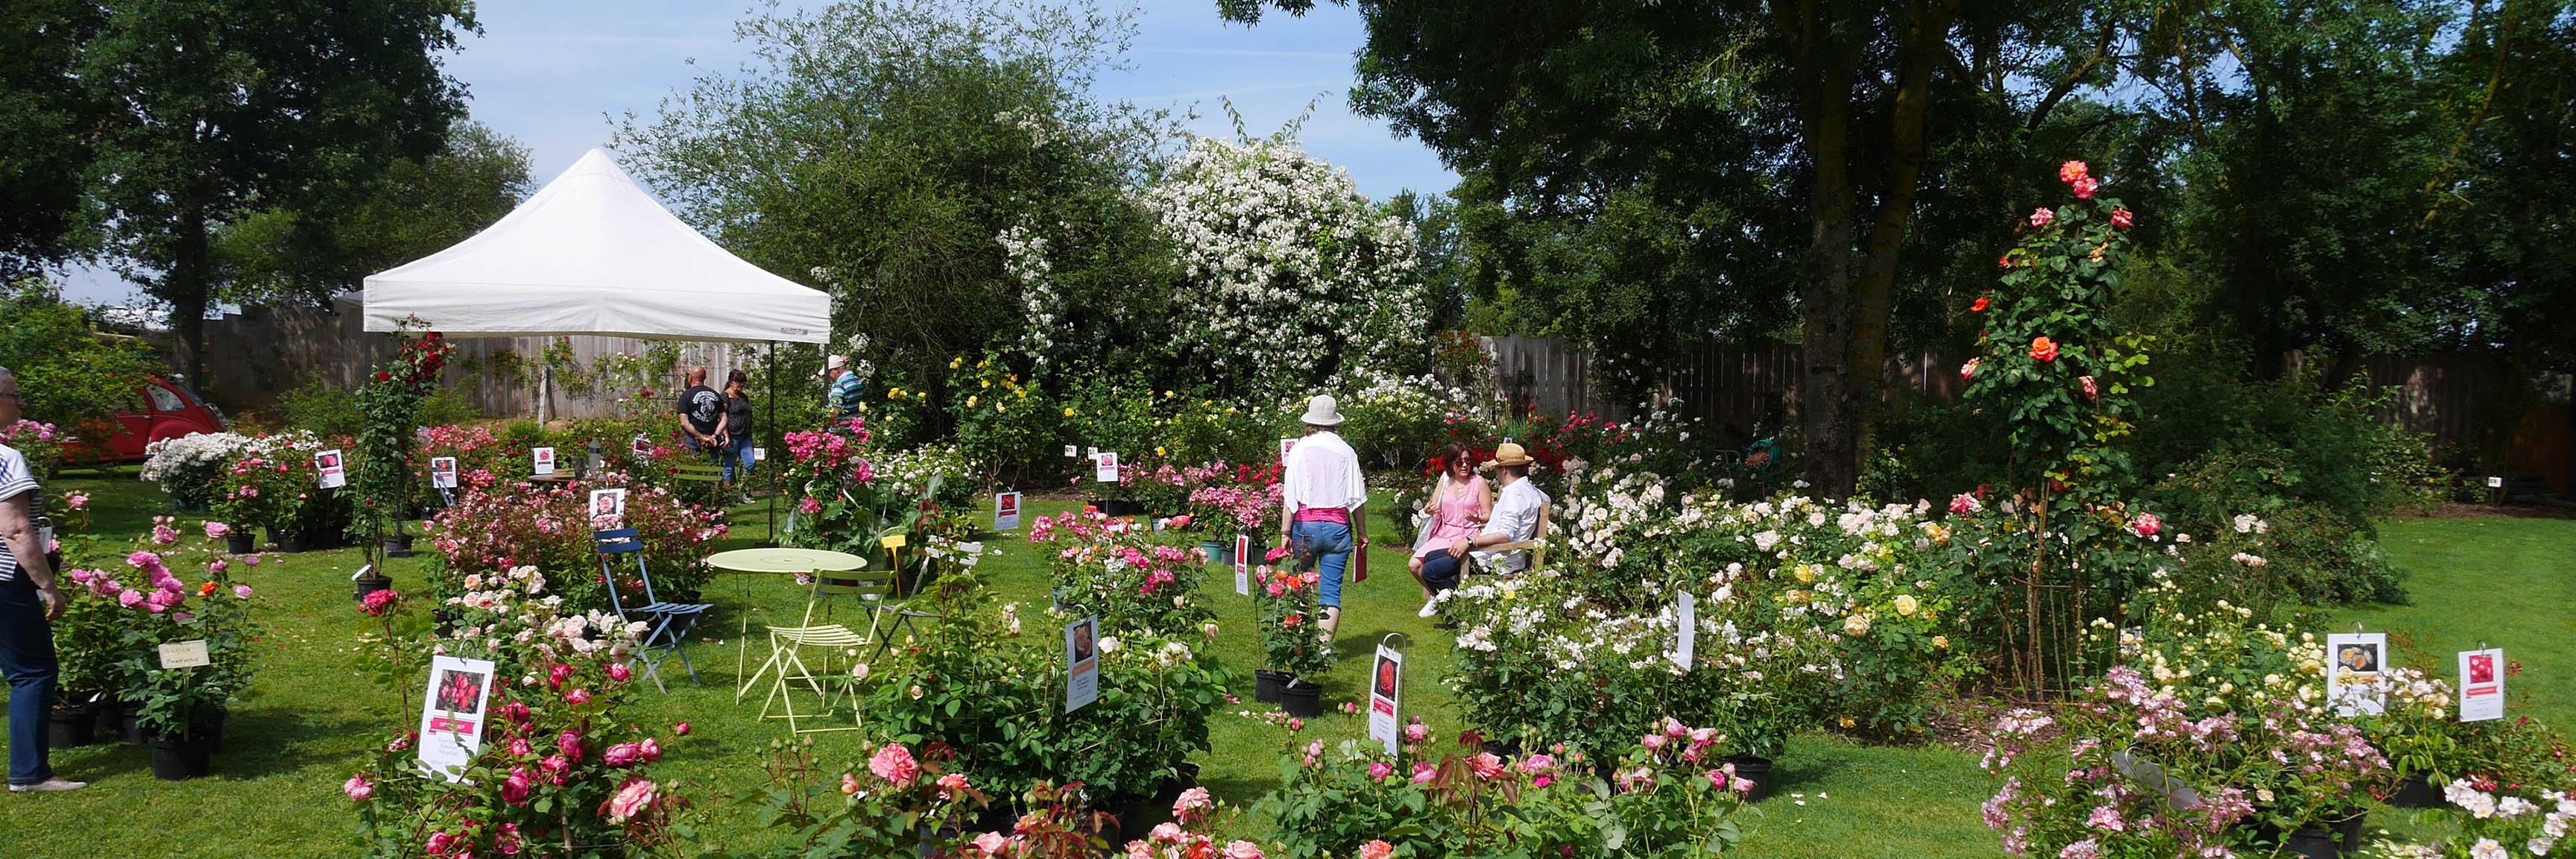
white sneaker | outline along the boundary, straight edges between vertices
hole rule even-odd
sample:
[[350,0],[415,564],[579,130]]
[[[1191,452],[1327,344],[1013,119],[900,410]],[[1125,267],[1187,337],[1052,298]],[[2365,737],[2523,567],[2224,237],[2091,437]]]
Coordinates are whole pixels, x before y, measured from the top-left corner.
[[1437,617],[1437,600],[1427,600],[1417,613],[1418,617],[1426,619]]
[[21,785],[13,784],[9,786],[9,793],[67,792],[85,788],[87,783],[70,781],[57,777],[44,782],[30,785]]

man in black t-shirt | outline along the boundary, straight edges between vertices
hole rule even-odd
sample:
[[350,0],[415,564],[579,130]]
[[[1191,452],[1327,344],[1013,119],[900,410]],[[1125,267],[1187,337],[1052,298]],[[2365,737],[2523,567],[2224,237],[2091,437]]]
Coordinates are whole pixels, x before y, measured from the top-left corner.
[[708,370],[702,366],[688,368],[686,375],[688,386],[679,396],[676,409],[682,420],[682,428],[688,437],[687,444],[691,450],[708,451],[721,451],[723,446],[718,443],[718,437],[725,432],[725,397],[705,385]]

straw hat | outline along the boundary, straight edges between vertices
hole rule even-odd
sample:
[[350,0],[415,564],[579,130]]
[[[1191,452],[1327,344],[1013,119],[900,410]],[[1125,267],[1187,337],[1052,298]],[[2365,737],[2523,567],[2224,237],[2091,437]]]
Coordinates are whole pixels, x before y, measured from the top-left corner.
[[1505,467],[1527,465],[1534,461],[1520,444],[1510,442],[1506,442],[1497,446],[1493,459],[1487,461],[1484,465]]
[[1306,411],[1302,417],[1302,422],[1307,425],[1331,427],[1340,425],[1344,419],[1338,411],[1337,399],[1329,395],[1317,395],[1311,399]]

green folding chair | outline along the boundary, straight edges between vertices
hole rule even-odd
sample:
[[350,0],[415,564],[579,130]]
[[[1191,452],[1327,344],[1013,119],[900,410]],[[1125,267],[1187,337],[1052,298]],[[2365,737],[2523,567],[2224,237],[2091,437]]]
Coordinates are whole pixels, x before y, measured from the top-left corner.
[[702,484],[706,487],[704,499],[709,507],[720,507],[723,483],[721,467],[712,464],[694,463],[677,463],[669,466],[671,475],[676,482]]
[[[804,618],[797,627],[768,627],[772,652],[768,660],[737,692],[738,702],[766,676],[771,682],[759,719],[786,719],[792,734],[859,729],[861,720],[856,692],[835,676],[833,689],[825,689],[823,678],[812,671],[804,659],[804,648],[823,648],[825,670],[831,670],[831,651],[853,651],[871,642],[842,623],[815,623],[816,608],[823,608],[828,622],[831,601],[842,598],[854,598],[866,602],[892,598],[895,581],[893,571],[816,572]],[[843,689],[848,689],[853,722],[847,727],[802,728],[798,720],[829,718]],[[821,711],[809,714],[799,714],[793,704],[800,685],[819,697]]]

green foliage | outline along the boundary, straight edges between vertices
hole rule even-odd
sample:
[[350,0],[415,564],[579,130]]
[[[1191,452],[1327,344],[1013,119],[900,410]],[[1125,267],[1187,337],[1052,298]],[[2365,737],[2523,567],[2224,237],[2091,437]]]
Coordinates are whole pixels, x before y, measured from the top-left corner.
[[63,302],[57,288],[39,279],[0,282],[0,364],[18,376],[23,419],[52,424],[99,443],[123,429],[108,416],[139,407],[140,389],[148,377],[162,372],[158,354],[139,340],[96,333],[86,311]]
[[528,150],[484,125],[459,118],[446,132],[439,148],[428,155],[396,157],[374,174],[350,178],[348,186],[290,207],[265,208],[222,225],[213,249],[230,276],[225,294],[235,301],[318,305],[337,292],[358,288],[364,276],[430,255],[466,239],[509,213],[529,191]]

